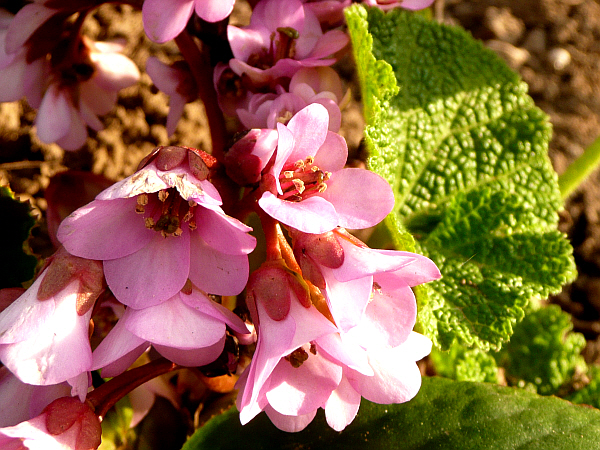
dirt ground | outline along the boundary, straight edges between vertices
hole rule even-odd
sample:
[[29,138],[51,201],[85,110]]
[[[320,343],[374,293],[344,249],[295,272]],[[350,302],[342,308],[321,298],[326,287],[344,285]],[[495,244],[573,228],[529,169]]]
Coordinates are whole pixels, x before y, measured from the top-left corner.
[[[436,20],[461,25],[501,55],[529,83],[531,96],[549,116],[554,128],[554,136],[550,145],[550,157],[559,175],[600,133],[600,2],[593,0],[437,0],[434,6]],[[41,144],[32,129],[35,113],[25,102],[0,104],[0,185],[8,184],[23,200],[30,200],[40,219],[31,239],[32,250],[46,257],[54,250],[48,236],[45,215],[47,203],[43,197],[51,176],[68,168],[94,172],[116,181],[132,173],[142,158],[156,146],[171,143],[201,148],[210,146],[203,107],[197,103],[187,105],[174,137],[168,137],[164,126],[168,109],[168,98],[153,86],[149,77],[144,74],[139,84],[122,91],[117,109],[103,118],[106,128],[98,133],[92,131],[85,147],[77,152],[64,152],[56,145]],[[575,330],[584,333],[589,342],[584,354],[589,362],[600,362],[600,173],[595,173],[567,200],[559,228],[568,235],[574,247],[579,276],[575,282],[552,300],[573,315]],[[167,60],[177,59],[178,51],[174,44],[154,45],[144,37],[140,13],[129,6],[103,6],[85,23],[86,33],[97,40],[122,39],[126,41],[126,53],[143,69],[148,56],[155,55]],[[342,131],[351,148],[357,148],[361,137],[360,105],[353,105],[346,111]],[[239,0],[233,21],[241,22],[248,8]]]

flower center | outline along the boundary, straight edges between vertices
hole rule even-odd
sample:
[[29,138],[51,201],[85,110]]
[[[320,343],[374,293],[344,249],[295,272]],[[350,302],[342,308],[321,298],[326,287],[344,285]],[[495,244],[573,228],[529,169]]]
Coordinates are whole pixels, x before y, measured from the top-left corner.
[[185,201],[174,187],[151,194],[141,194],[137,196],[136,213],[145,216],[145,227],[161,233],[164,237],[173,236],[180,236],[183,232],[181,227],[183,223],[187,223],[190,230],[196,229],[196,223],[195,212],[197,204],[194,200]]
[[270,35],[270,49],[264,48],[260,51],[250,55],[247,62],[251,66],[260,69],[265,70],[274,66],[276,62],[282,59],[294,59],[296,52],[296,41],[299,37],[298,31],[290,27],[280,27]]
[[[307,351],[303,347],[299,347],[291,353],[283,358],[288,361],[294,368],[298,368],[308,359],[309,355]],[[310,343],[309,352],[315,356],[317,353],[316,345],[312,342]]]
[[314,158],[310,156],[303,160],[298,160],[293,164],[284,166],[279,179],[283,195],[280,196],[281,199],[298,202],[317,194],[325,191],[327,187],[326,181],[330,178],[331,172],[324,171],[314,164]]

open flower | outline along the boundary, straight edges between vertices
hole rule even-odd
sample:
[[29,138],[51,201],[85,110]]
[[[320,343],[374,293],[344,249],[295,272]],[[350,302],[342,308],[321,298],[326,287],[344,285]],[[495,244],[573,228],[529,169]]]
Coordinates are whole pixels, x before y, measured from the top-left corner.
[[363,2],[369,6],[377,7],[385,11],[399,7],[409,10],[418,10],[423,9],[428,7],[432,4],[434,0],[363,0]]
[[[393,209],[394,197],[390,186],[381,176],[367,170],[355,168],[344,168],[347,158],[347,146],[345,140],[338,134],[328,131],[329,116],[325,106],[315,103],[301,110],[285,125],[277,124],[278,138],[276,148],[255,147],[253,153],[259,157],[266,172],[262,174],[262,181],[265,191],[257,203],[270,216],[291,227],[304,232],[317,234],[329,231],[338,226],[353,229],[361,229],[376,225]],[[275,156],[273,164],[267,165],[274,152]]]
[[248,253],[254,249],[256,239],[247,233],[251,229],[237,220],[226,215],[220,207],[221,199],[215,187],[207,180],[208,168],[200,154],[192,150],[179,147],[165,147],[158,150],[141,170],[99,194],[90,204],[77,210],[62,223],[58,231],[58,238],[71,253],[85,258],[102,260],[107,284],[120,302],[137,310],[157,305],[176,295],[184,286],[188,279],[203,292],[219,295],[237,295],[244,288],[248,275]]
[[236,0],[145,0],[142,7],[142,15],[144,26],[146,33],[151,40],[158,43],[163,43],[174,38],[182,32],[194,11],[202,19],[208,22],[217,22],[226,18],[232,11]]

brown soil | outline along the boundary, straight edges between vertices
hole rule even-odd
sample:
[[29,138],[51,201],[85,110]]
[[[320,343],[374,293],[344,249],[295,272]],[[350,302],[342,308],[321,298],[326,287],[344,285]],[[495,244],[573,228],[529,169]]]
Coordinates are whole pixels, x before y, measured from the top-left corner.
[[[530,93],[538,105],[549,115],[554,128],[554,137],[550,146],[550,156],[559,175],[600,133],[600,2],[592,0],[484,0],[477,1],[437,0],[434,9],[437,20],[463,26],[506,59],[530,86]],[[164,126],[168,109],[168,98],[154,88],[148,76],[143,74],[140,84],[122,91],[117,109],[103,118],[106,128],[98,133],[92,131],[85,147],[77,152],[65,152],[55,145],[45,145],[38,140],[32,127],[36,113],[23,102],[0,104],[0,185],[8,184],[23,199],[30,200],[40,219],[31,242],[33,250],[46,257],[53,251],[47,233],[44,215],[46,202],[43,196],[51,176],[67,168],[88,171],[116,180],[131,174],[141,159],[156,146],[171,143],[207,149],[210,144],[203,107],[197,103],[187,105],[174,137],[168,138]],[[586,354],[588,361],[598,361],[600,356],[600,174],[595,172],[567,202],[561,216],[560,229],[568,234],[574,247],[579,276],[574,284],[552,299],[573,315],[576,330],[584,333],[589,342]],[[126,52],[142,70],[149,55],[156,55],[168,61],[179,57],[175,44],[154,45],[144,37],[140,13],[127,6],[103,6],[86,23],[87,34],[99,40],[126,39]],[[356,148],[361,137],[362,122],[358,105],[354,105],[346,114],[342,132],[348,140],[351,148]],[[240,22],[247,7],[238,0],[234,21]]]

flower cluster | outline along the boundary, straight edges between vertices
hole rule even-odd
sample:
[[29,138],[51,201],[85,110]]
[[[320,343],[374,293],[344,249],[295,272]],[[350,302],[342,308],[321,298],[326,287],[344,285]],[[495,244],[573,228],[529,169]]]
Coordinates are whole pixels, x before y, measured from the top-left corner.
[[[151,56],[145,68],[157,87],[171,96],[167,130],[172,135],[186,103],[201,97],[207,109],[213,140],[213,154],[182,146],[159,146],[141,162],[135,173],[100,192],[92,201],[72,212],[57,228],[55,240],[60,246],[27,290],[0,291],[0,354],[0,391],[3,399],[23,398],[20,408],[0,413],[0,445],[34,448],[30,441],[53,448],[93,449],[99,445],[99,421],[119,397],[160,374],[183,367],[201,367],[206,376],[225,375],[237,379],[237,402],[242,424],[264,411],[281,430],[298,431],[306,427],[322,407],[330,427],[342,431],[355,417],[362,397],[377,403],[408,402],[419,390],[421,378],[416,362],[431,351],[430,339],[413,331],[418,312],[411,287],[440,278],[440,272],[430,259],[410,252],[371,249],[347,230],[374,228],[394,209],[394,195],[387,181],[367,169],[346,167],[349,147],[339,132],[342,109],[349,95],[332,66],[349,41],[340,27],[348,1],[260,0],[255,4],[248,27],[226,26],[226,36],[233,58],[209,65],[189,33],[228,18],[235,1],[183,0],[145,0],[142,7],[143,26],[151,40],[161,43],[175,38],[185,59],[168,65]],[[90,0],[76,6],[65,0],[37,1],[24,7],[15,16],[0,11],[0,102],[25,98],[38,109],[36,124],[39,138],[69,150],[81,147],[87,139],[87,127],[98,130],[103,126],[98,117],[113,108],[119,90],[136,82],[140,72],[115,43],[93,42],[80,34],[84,19],[99,2]],[[219,146],[223,114],[237,117],[242,134],[226,149]],[[431,1],[398,2],[408,8],[426,7]],[[111,380],[100,386],[90,376],[96,371]],[[246,226],[251,216],[259,217],[261,231]],[[145,366],[129,369],[140,357],[153,360]],[[251,267],[249,253],[257,255]]]

